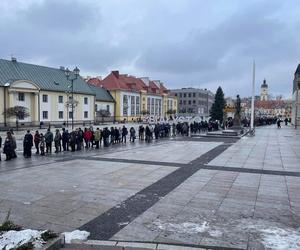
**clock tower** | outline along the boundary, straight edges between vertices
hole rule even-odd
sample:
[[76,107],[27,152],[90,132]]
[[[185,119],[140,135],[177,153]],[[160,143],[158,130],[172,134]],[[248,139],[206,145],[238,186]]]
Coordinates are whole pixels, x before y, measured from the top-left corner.
[[267,101],[268,99],[268,84],[267,86],[266,81],[264,78],[263,84],[261,86],[260,100],[263,101]]

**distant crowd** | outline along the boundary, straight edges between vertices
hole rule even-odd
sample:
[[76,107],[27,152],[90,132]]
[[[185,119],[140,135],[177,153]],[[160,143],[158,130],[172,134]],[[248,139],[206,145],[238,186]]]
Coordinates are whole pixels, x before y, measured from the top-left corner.
[[[101,147],[108,147],[114,144],[126,143],[129,135],[129,141],[134,143],[136,139],[136,134],[138,134],[138,139],[145,142],[150,143],[153,139],[157,140],[161,138],[180,135],[183,136],[189,136],[190,133],[193,134],[210,132],[219,130],[219,126],[226,129],[232,127],[232,121],[228,120],[221,126],[218,121],[205,121],[189,123],[185,122],[174,124],[167,124],[140,125],[137,132],[133,126],[128,130],[126,126],[120,127],[112,127],[110,128],[106,127],[102,129],[98,128],[94,129],[92,126],[84,129],[79,128],[70,132],[64,128],[61,130],[57,129],[53,134],[49,128],[45,134],[39,132],[38,130],[32,135],[30,130],[28,130],[23,139],[23,154],[25,158],[30,158],[32,154],[32,147],[35,147],[35,154],[42,156],[52,154],[53,143],[55,148],[55,154],[64,151],[69,151],[73,152],[82,150],[84,148],[88,149],[91,148],[99,149]],[[6,162],[17,157],[16,151],[17,145],[13,130],[7,131],[7,133],[3,143],[0,135],[0,149],[3,144],[3,152],[6,156]],[[263,126],[264,123],[269,124],[273,124],[277,122],[277,126],[280,127],[281,120],[270,118],[263,121],[261,117],[259,121]],[[242,120],[242,123],[245,127],[250,125],[248,120]],[[283,121],[287,124],[288,120],[286,119]],[[1,152],[0,154],[0,162],[1,160]]]
[[[196,133],[210,131],[218,129],[218,123],[203,121],[189,124],[186,122],[174,124],[166,124],[140,125],[137,132],[134,127],[127,128],[125,125],[119,128],[115,127],[108,128],[108,127],[102,129],[98,128],[94,129],[92,126],[84,129],[79,128],[70,132],[63,127],[62,130],[56,129],[54,133],[49,128],[45,134],[39,132],[38,129],[33,135],[29,129],[23,138],[23,156],[29,159],[32,155],[32,148],[35,147],[35,154],[42,156],[52,154],[53,144],[55,149],[54,153],[58,153],[64,151],[69,151],[73,152],[82,150],[84,148],[88,149],[91,148],[99,149],[101,147],[108,147],[113,144],[126,143],[128,136],[130,142],[134,143],[137,135],[139,140],[149,143],[154,139],[157,140],[161,138],[179,135],[183,136],[187,136],[191,133]],[[4,140],[0,137],[0,149],[3,144],[3,152],[6,156],[6,162],[17,157],[16,151],[17,145],[13,130],[8,131]]]

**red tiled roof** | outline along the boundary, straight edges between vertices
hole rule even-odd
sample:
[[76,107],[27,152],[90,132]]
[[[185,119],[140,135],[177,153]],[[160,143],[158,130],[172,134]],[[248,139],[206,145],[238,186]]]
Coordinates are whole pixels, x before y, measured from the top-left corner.
[[102,86],[107,89],[110,90],[121,90],[134,91],[138,92],[143,90],[149,92],[147,93],[156,94],[166,94],[170,92],[162,85],[164,84],[157,84],[153,81],[149,81],[149,86],[145,84],[143,80],[139,78],[134,76],[130,76],[126,74],[119,74],[119,71],[112,71],[109,75],[102,80],[101,80],[97,78],[91,78],[87,83],[92,84],[98,86]]
[[101,80],[99,78],[95,77],[96,78],[90,78],[88,81],[89,84],[96,86],[100,86],[101,84]]

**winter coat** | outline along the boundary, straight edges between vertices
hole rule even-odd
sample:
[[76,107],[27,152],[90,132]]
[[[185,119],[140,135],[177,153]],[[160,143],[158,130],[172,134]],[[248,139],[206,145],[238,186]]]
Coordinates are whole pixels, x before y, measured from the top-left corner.
[[49,131],[47,132],[46,133],[44,137],[45,137],[45,142],[48,143],[52,143],[53,139],[53,133]]

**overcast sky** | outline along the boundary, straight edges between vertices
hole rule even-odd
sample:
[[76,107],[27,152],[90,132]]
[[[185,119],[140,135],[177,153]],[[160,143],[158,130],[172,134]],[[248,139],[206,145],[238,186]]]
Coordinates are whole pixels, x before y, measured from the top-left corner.
[[0,57],[9,60],[12,54],[20,61],[56,67],[61,65],[72,68],[79,66],[82,75],[98,75],[105,76],[112,70],[118,69],[122,73],[126,73],[138,76],[148,76],[154,80],[161,79],[168,88],[195,87],[207,88],[215,91],[218,86],[222,86],[226,96],[247,96],[251,96],[252,66],[253,59],[256,59],[256,85],[258,94],[260,85],[265,77],[272,95],[284,94],[287,98],[291,95],[293,75],[300,60],[300,7],[299,0],[213,0],[102,0],[98,1],[86,0],[79,1],[63,0],[22,0],[0,0]]

